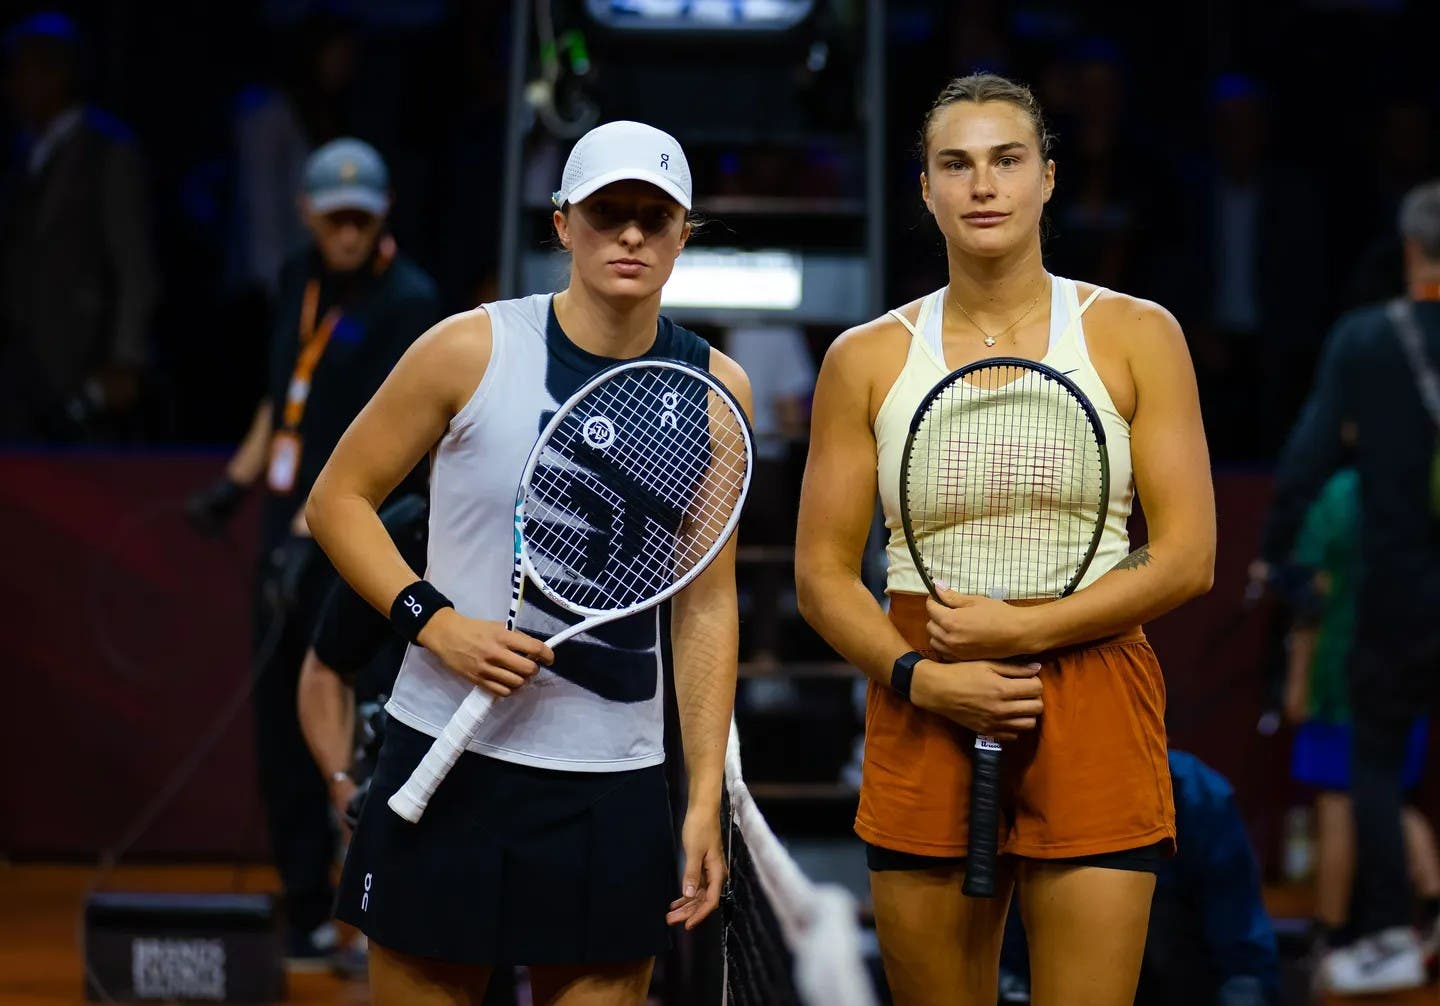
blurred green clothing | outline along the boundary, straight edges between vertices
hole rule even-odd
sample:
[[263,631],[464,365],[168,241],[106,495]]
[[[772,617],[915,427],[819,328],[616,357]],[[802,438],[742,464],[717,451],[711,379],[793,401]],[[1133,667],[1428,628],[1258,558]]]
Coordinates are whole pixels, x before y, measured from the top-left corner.
[[1335,723],[1350,721],[1347,663],[1353,645],[1360,555],[1360,514],[1359,475],[1355,469],[1345,468],[1333,474],[1305,515],[1292,555],[1293,561],[1326,576],[1329,584],[1323,599],[1310,675],[1309,712],[1314,719]]

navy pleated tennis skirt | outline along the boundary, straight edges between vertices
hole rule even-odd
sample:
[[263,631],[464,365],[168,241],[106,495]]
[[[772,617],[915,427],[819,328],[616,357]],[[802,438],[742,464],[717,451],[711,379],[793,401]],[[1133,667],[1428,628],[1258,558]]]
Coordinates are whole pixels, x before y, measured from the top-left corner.
[[676,848],[663,766],[609,773],[564,772],[517,765],[466,751],[435,794],[420,822],[412,825],[385,804],[431,747],[431,737],[390,719],[366,804],[347,852],[335,914],[390,950],[453,962],[489,965],[564,965],[637,961],[665,952],[671,943],[664,915],[680,890]]

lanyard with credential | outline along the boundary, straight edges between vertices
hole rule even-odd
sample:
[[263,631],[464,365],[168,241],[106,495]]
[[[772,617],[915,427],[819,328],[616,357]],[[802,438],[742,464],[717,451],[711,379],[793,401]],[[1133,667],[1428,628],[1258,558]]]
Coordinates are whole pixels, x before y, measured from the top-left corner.
[[339,307],[331,307],[316,328],[319,294],[319,280],[312,279],[307,283],[302,308],[299,335],[302,347],[288,389],[283,419],[286,430],[297,430],[303,414],[310,390],[310,383],[320,360],[341,317]]
[[302,304],[299,333],[301,348],[288,388],[282,419],[283,427],[272,436],[267,482],[271,490],[277,493],[289,493],[293,488],[302,446],[299,427],[308,399],[314,373],[342,314],[338,307],[332,307],[316,325],[320,290],[319,280],[313,278],[307,283]]

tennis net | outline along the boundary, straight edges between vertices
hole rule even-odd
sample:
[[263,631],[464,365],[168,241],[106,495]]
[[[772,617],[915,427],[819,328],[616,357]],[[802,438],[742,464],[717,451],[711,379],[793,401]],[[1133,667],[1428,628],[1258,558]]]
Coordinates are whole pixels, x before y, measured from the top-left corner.
[[774,834],[754,800],[742,776],[737,732],[732,724],[727,753],[724,817],[729,878],[721,909],[723,922],[724,1003],[732,1006],[872,1006],[877,1001],[863,957],[856,901],[839,885],[815,883],[805,875]]

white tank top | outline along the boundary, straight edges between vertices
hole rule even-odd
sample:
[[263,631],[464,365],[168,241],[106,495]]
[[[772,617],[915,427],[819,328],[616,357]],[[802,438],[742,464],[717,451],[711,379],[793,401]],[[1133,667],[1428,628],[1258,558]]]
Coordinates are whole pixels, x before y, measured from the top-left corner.
[[[926,394],[951,370],[945,362],[942,340],[943,305],[946,287],[925,297],[914,325],[897,311],[889,312],[913,333],[905,364],[878,411],[873,430],[877,441],[879,491],[889,539],[886,593],[927,593],[907,545],[901,520],[899,498],[900,468],[904,446],[915,411]],[[1103,382],[1089,359],[1081,316],[1102,290],[1098,289],[1081,305],[1073,280],[1053,276],[1049,347],[1041,362],[1069,376],[1095,406],[1106,434],[1110,468],[1110,497],[1106,521],[1095,555],[1078,587],[1084,587],[1106,573],[1129,552],[1128,523],[1134,497],[1129,424],[1117,411]]]
[[[439,443],[431,471],[427,578],[467,617],[504,622],[509,608],[513,562],[514,497],[528,454],[545,422],[585,379],[616,361],[590,354],[569,341],[555,320],[549,293],[483,305],[492,327],[492,351],[484,376]],[[663,762],[662,609],[633,615],[572,638],[555,649],[555,662],[512,695],[497,702],[468,749],[501,760],[550,769],[602,772],[641,768]],[[423,647],[408,646],[387,710],[399,722],[437,737],[472,687]],[[542,640],[580,619],[551,604],[532,584],[525,591],[518,628]],[[681,359],[708,369],[709,348],[703,339],[661,317],[651,356]]]

